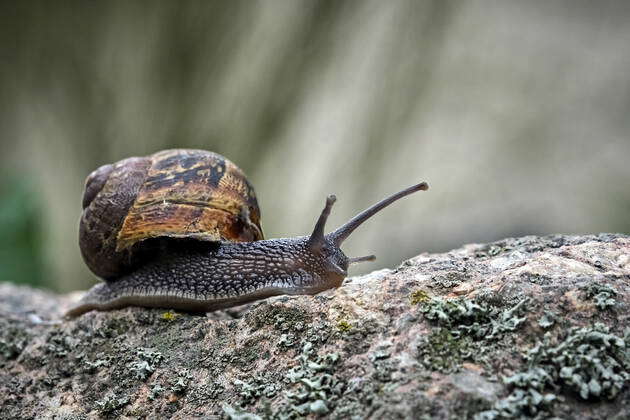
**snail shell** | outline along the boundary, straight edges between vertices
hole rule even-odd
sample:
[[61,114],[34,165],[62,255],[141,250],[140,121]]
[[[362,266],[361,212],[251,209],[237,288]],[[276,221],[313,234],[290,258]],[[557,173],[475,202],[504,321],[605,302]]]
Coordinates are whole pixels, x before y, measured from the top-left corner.
[[249,242],[263,239],[259,208],[254,190],[242,171],[233,163],[219,154],[201,150],[175,149],[162,151],[145,157],[133,157],[99,167],[87,177],[83,201],[83,211],[80,223],[79,241],[83,259],[94,274],[105,279],[114,279],[132,271],[159,249],[176,246],[178,240]]

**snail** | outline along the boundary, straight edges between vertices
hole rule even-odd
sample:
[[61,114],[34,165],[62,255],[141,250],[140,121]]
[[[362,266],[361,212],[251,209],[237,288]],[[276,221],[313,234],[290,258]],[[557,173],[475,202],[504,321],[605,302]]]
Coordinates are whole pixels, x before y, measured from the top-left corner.
[[87,177],[79,233],[80,248],[84,261],[94,274],[104,280],[93,287],[67,313],[67,317],[75,317],[92,310],[109,310],[132,306],[169,308],[191,312],[207,312],[277,295],[315,294],[341,285],[350,264],[375,260],[374,255],[349,258],[341,251],[340,245],[356,228],[380,210],[401,198],[417,191],[428,189],[428,185],[423,182],[396,193],[365,210],[331,233],[325,234],[325,224],[336,199],[334,195],[329,196],[310,236],[264,240],[260,222],[260,214],[254,189],[238,167],[221,155],[203,150],[176,149],[162,151],[146,157],[134,157],[100,167]]

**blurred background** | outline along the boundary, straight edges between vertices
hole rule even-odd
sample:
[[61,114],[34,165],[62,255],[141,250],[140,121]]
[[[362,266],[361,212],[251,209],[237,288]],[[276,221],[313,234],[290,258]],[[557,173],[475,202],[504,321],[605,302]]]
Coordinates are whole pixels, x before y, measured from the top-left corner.
[[364,1],[140,1],[62,2],[2,1],[0,9],[0,280],[31,284],[59,291],[87,288],[96,281],[84,265],[76,242],[84,178],[98,166],[130,156],[176,147],[209,149],[227,156],[247,173],[258,194],[266,237],[294,236],[310,232],[329,192],[338,194],[329,230],[386,195],[424,179],[432,188],[399,202],[356,231],[343,248],[351,256],[375,253],[379,260],[353,269],[352,275],[395,265],[423,251],[445,251],[463,244],[529,234],[630,232],[630,1]]

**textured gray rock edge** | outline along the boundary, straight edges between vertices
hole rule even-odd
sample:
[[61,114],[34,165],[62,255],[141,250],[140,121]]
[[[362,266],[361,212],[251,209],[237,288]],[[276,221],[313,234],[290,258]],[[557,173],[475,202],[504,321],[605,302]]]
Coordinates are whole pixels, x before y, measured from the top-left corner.
[[[519,403],[530,417],[630,419],[630,393],[627,381],[612,399],[596,396],[597,388],[585,391],[586,401],[564,380],[556,379],[541,388],[540,395],[554,395],[555,400],[547,405],[530,396],[539,392],[529,385],[505,384],[502,379],[528,370],[525,355],[545,340],[554,345],[565,341],[572,327],[588,329],[598,325],[617,338],[628,357],[628,343],[623,341],[630,313],[630,236],[604,234],[582,236],[523,237],[486,244],[473,244],[442,254],[420,254],[393,270],[383,270],[347,280],[342,287],[316,296],[278,297],[227,311],[211,313],[207,317],[138,308],[102,313],[91,312],[74,321],[60,321],[60,313],[79,297],[54,295],[8,284],[0,284],[0,404],[3,418],[90,418],[127,416],[133,418],[237,417],[249,412],[264,417],[299,417],[305,415],[340,418],[442,418],[503,417]],[[440,320],[443,301],[471,304],[473,318],[457,315]],[[623,366],[616,373],[628,374]]]

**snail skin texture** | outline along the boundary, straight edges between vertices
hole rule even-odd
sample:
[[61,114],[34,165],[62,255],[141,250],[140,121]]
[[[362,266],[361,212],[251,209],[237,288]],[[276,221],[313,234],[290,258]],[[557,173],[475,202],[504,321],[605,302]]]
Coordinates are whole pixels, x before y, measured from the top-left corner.
[[[118,275],[112,265],[107,267],[105,275],[96,273],[105,280],[95,286],[65,315],[75,317],[92,310],[109,310],[132,306],[169,308],[192,312],[207,312],[277,295],[310,295],[341,286],[350,264],[375,260],[373,255],[348,259],[339,246],[361,224],[382,209],[401,198],[420,190],[428,190],[428,185],[424,182],[401,191],[368,208],[331,233],[324,234],[325,224],[336,198],[332,195],[327,198],[325,206],[310,236],[261,240],[255,238],[263,235],[259,227],[259,214],[253,193],[248,183],[245,195],[251,208],[239,211],[240,231],[249,230],[252,241],[216,240],[199,237],[199,233],[147,235],[130,248],[122,251],[123,267]],[[103,252],[107,245],[96,246],[90,228],[99,225],[88,217],[88,221],[82,220],[81,244],[84,258],[92,270],[100,259],[110,264],[117,258]],[[84,217],[89,206],[100,205],[94,198],[99,192],[94,190],[106,186],[103,173],[112,173],[112,168],[101,167],[88,177],[84,199]],[[202,158],[211,158],[230,163],[222,156],[203,151],[178,150],[161,152],[181,157],[203,153]],[[118,217],[109,208],[106,213],[109,221]],[[98,258],[84,254],[95,250],[102,254]],[[130,179],[137,186],[147,180]],[[97,230],[100,240],[108,236]],[[256,221],[250,220],[253,212]],[[166,200],[162,207],[169,207]],[[135,171],[138,162],[133,161]],[[129,176],[122,176],[129,182]]]

